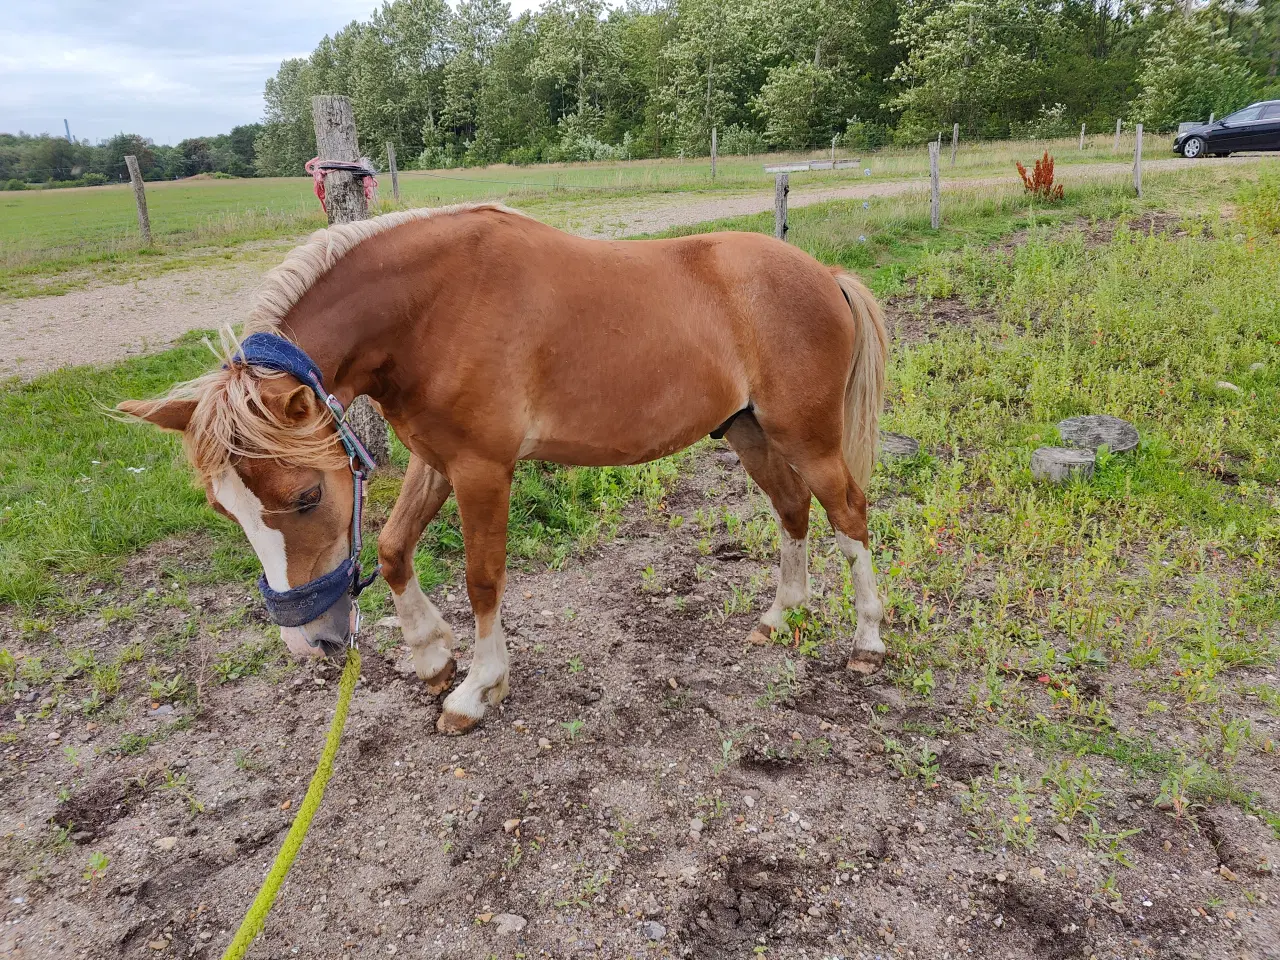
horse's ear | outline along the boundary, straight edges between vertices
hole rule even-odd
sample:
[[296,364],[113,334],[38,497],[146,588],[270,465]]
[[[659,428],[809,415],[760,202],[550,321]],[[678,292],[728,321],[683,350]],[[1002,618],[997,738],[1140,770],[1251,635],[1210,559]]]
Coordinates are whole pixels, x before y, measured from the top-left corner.
[[314,390],[306,386],[299,386],[293,390],[284,398],[283,405],[284,416],[287,421],[293,423],[304,423],[315,416],[318,400]]
[[195,399],[163,399],[148,401],[127,400],[118,404],[116,409],[129,416],[146,421],[164,430],[183,432],[187,428],[196,406]]

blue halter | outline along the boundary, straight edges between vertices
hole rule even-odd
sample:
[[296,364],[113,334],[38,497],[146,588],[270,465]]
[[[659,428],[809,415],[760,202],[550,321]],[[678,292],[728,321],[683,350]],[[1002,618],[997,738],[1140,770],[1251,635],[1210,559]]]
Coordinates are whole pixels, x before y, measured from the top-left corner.
[[[345,410],[336,398],[324,389],[321,373],[312,359],[294,343],[276,334],[261,332],[246,337],[232,359],[233,363],[257,366],[290,374],[313,390],[334,416],[339,438],[348,456],[354,487],[350,550],[348,558],[335,570],[298,587],[277,592],[268,585],[265,575],[259,578],[258,585],[271,620],[282,626],[297,627],[315,620],[349,592],[353,600],[378,576],[381,567],[376,567],[367,577],[363,577],[359,559],[362,543],[362,516],[367,476],[376,467],[372,457],[344,419]],[[359,605],[355,604],[356,624],[350,636],[353,644],[360,625]]]

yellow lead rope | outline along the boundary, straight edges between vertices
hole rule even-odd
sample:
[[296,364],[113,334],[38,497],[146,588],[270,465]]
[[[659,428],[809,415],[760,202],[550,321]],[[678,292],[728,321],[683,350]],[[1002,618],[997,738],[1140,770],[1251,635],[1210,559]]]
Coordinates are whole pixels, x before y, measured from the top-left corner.
[[338,702],[319,764],[284,842],[258,893],[235,936],[223,955],[223,960],[242,960],[251,944],[264,927],[266,919],[282,884],[301,847],[313,818],[319,807],[332,772],[353,692],[359,676],[360,658],[358,649],[351,647],[340,682]]

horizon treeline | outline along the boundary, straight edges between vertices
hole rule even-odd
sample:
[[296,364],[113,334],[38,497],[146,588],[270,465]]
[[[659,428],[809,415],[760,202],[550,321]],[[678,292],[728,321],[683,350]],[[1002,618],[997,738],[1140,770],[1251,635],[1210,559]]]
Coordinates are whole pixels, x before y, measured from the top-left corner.
[[[389,0],[370,17],[324,37],[309,57],[286,60],[266,84],[263,122],[165,148],[125,133],[98,146],[62,144],[85,151],[79,169],[116,179],[123,138],[152,153],[151,177],[201,173],[296,175],[315,153],[310,97],[327,92],[351,97],[363,152],[379,161],[389,140],[405,168],[706,155],[714,126],[721,154],[821,148],[836,143],[855,150],[921,143],[959,122],[964,139],[1070,136],[1083,123],[1096,132],[1113,129],[1117,118],[1158,131],[1232,111],[1258,98],[1280,95],[1280,0],[632,0],[613,8],[601,0],[553,0],[514,18],[503,0]],[[30,138],[16,146],[0,136],[0,179],[70,170],[64,160],[32,159],[24,169],[14,156],[36,157],[52,138]]]

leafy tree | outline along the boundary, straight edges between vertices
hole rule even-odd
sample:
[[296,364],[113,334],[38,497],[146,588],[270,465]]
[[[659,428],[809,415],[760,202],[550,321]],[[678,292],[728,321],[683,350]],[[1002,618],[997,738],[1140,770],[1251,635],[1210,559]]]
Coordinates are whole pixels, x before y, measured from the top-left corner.
[[1134,105],[1135,118],[1155,130],[1169,130],[1182,121],[1207,119],[1211,112],[1221,116],[1248,103],[1255,93],[1256,79],[1249,69],[1237,42],[1231,39],[1223,28],[1215,28],[1209,19],[1193,16],[1173,18],[1153,39],[1139,78],[1141,91]]
[[831,71],[806,61],[792,64],[775,67],[769,72],[768,79],[753,103],[757,111],[766,121],[765,137],[771,145],[786,149],[801,149],[826,142],[830,135],[833,115],[830,106],[835,79]]

